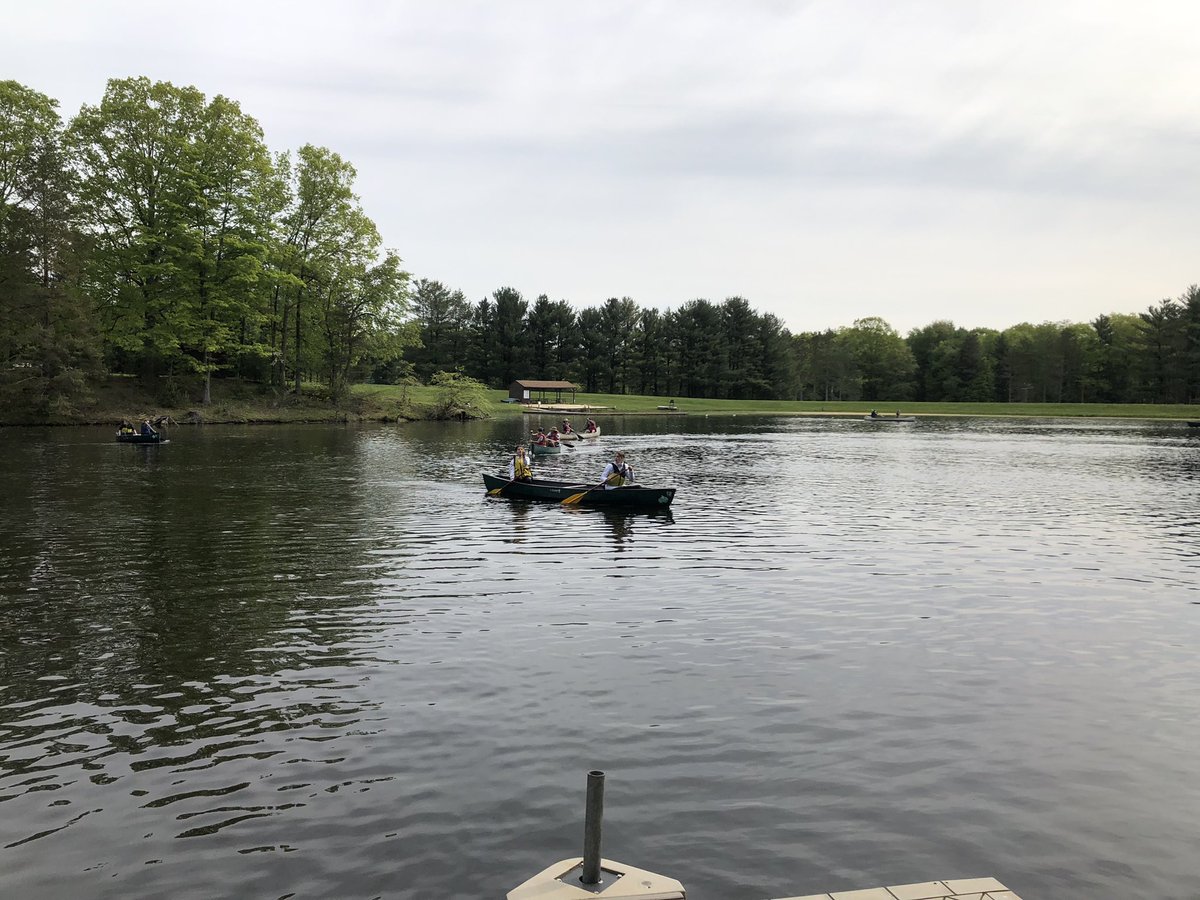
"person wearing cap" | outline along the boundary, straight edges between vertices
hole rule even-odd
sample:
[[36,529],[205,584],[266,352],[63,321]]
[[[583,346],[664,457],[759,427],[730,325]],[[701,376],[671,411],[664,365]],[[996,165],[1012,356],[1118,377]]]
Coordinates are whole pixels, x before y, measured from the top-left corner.
[[558,429],[552,426],[552,427],[549,433],[546,437],[546,445],[552,447],[559,446],[560,442],[560,437]]
[[514,454],[509,462],[508,471],[510,481],[531,481],[533,477],[533,471],[527,456],[524,445],[518,444],[515,449]]
[[569,420],[566,419],[562,420],[561,434],[565,435],[574,434]]
[[636,486],[633,482],[635,477],[633,467],[625,462],[625,458],[623,452],[617,450],[612,461],[607,465],[602,474],[601,483],[607,491],[624,486]]

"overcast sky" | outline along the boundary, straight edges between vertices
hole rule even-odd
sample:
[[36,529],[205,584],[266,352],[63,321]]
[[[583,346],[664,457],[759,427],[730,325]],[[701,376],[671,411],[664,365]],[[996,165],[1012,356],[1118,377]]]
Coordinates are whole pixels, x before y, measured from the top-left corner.
[[107,78],[142,75],[229,96],[260,121],[273,151],[314,143],[333,148],[357,166],[362,203],[414,276],[439,279],[476,301],[503,285],[582,307],[627,295],[643,306],[675,307],[691,299],[740,295],[797,331],[849,325],[857,317],[880,315],[902,332],[944,317],[969,327],[1061,320],[1085,321],[1102,312],[1135,312],[1200,280],[1200,1],[834,0],[827,2],[361,2],[63,2],[5,3],[0,31],[0,78],[14,78],[59,100],[64,117],[101,98]]

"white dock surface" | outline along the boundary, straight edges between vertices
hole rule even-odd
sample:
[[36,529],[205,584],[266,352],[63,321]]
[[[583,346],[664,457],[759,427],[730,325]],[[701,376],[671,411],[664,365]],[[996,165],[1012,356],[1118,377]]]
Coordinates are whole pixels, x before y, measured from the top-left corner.
[[994,877],[955,879],[875,888],[860,890],[841,891],[784,898],[778,900],[1022,900],[1016,893],[1008,889]]

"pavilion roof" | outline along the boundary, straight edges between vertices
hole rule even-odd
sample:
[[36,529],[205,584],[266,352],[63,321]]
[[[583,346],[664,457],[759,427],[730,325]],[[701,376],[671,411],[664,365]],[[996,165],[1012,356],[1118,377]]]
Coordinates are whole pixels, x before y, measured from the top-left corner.
[[571,382],[565,381],[518,379],[515,383],[525,388],[541,390],[569,390],[578,391],[579,387]]

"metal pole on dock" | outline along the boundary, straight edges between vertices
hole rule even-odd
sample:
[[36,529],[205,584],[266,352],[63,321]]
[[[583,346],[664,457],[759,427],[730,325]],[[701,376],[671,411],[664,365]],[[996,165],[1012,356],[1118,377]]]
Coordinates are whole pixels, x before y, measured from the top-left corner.
[[583,884],[593,885],[599,883],[601,868],[601,840],[604,785],[605,773],[598,770],[588,772],[587,781],[584,841],[582,869],[580,880]]

